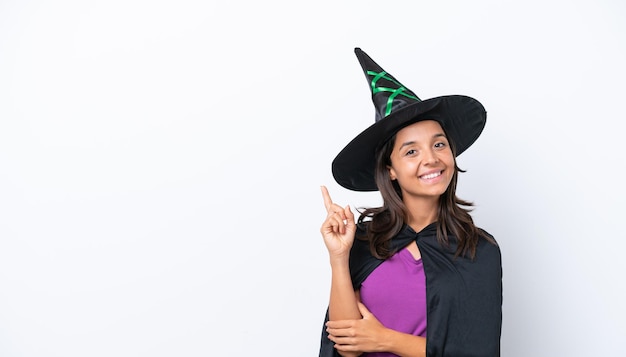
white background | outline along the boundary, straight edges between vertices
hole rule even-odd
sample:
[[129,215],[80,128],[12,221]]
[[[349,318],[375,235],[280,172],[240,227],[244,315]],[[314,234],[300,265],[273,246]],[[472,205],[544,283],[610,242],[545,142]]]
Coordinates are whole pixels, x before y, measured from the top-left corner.
[[486,129],[473,147],[457,159],[467,172],[460,177],[459,197],[476,202],[475,221],[498,238],[504,258],[503,356],[626,356],[625,262],[623,125],[626,70],[626,5],[618,0],[570,1],[213,1],[183,0],[31,1],[1,0],[0,5],[0,357],[147,356],[316,356],[328,296],[330,271],[319,227],[325,215],[319,185],[327,185],[335,202],[356,206],[379,205],[378,195],[343,190],[331,179],[330,162],[346,143],[375,120],[367,83],[352,49],[359,47],[423,99],[445,94],[465,94],[479,99],[489,111]]

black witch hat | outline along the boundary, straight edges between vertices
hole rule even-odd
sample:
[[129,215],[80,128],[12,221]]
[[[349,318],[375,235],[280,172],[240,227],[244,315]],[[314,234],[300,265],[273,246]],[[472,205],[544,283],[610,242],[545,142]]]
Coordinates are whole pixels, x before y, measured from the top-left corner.
[[341,186],[354,191],[374,191],[378,190],[375,180],[375,156],[378,149],[402,128],[421,120],[435,120],[439,122],[456,151],[457,157],[475,142],[480,135],[486,123],[486,111],[482,104],[474,98],[462,95],[448,95],[422,100],[410,90],[385,71],[359,48],[355,48],[355,53],[362,67],[371,91],[372,98],[376,111],[375,122],[352,140],[336,157],[332,163],[332,172],[335,179]]

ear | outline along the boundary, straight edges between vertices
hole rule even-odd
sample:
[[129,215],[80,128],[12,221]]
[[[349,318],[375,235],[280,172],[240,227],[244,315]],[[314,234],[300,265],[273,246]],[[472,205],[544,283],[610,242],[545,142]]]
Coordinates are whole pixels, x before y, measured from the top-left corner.
[[392,181],[397,179],[395,171],[391,166],[387,166],[388,171],[389,169],[389,174],[390,178]]

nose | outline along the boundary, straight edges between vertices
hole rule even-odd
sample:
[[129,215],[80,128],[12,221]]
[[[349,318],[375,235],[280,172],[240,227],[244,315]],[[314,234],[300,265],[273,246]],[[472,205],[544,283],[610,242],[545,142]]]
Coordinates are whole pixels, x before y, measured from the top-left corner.
[[434,150],[430,149],[431,150],[426,150],[424,153],[424,163],[427,164],[435,164],[439,162],[439,159],[436,152]]

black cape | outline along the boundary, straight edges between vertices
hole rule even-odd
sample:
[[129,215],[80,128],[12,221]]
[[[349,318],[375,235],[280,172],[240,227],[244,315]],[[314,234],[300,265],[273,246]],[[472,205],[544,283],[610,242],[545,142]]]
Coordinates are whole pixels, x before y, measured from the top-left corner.
[[[485,239],[480,239],[474,261],[464,257],[455,258],[456,240],[455,236],[449,236],[449,247],[442,247],[436,236],[436,222],[417,233],[407,225],[391,240],[391,248],[395,251],[416,240],[420,251],[426,279],[427,313],[427,334],[426,357],[448,356],[453,357],[493,357],[500,356],[500,345],[502,314],[502,278],[501,255],[499,247]],[[350,271],[354,288],[358,289],[367,276],[383,261],[372,256],[367,242],[356,238],[350,253]],[[323,325],[319,357],[339,357]],[[358,225],[357,236],[363,235],[367,224]],[[324,321],[328,321],[328,309]],[[490,237],[489,233],[481,231]]]

